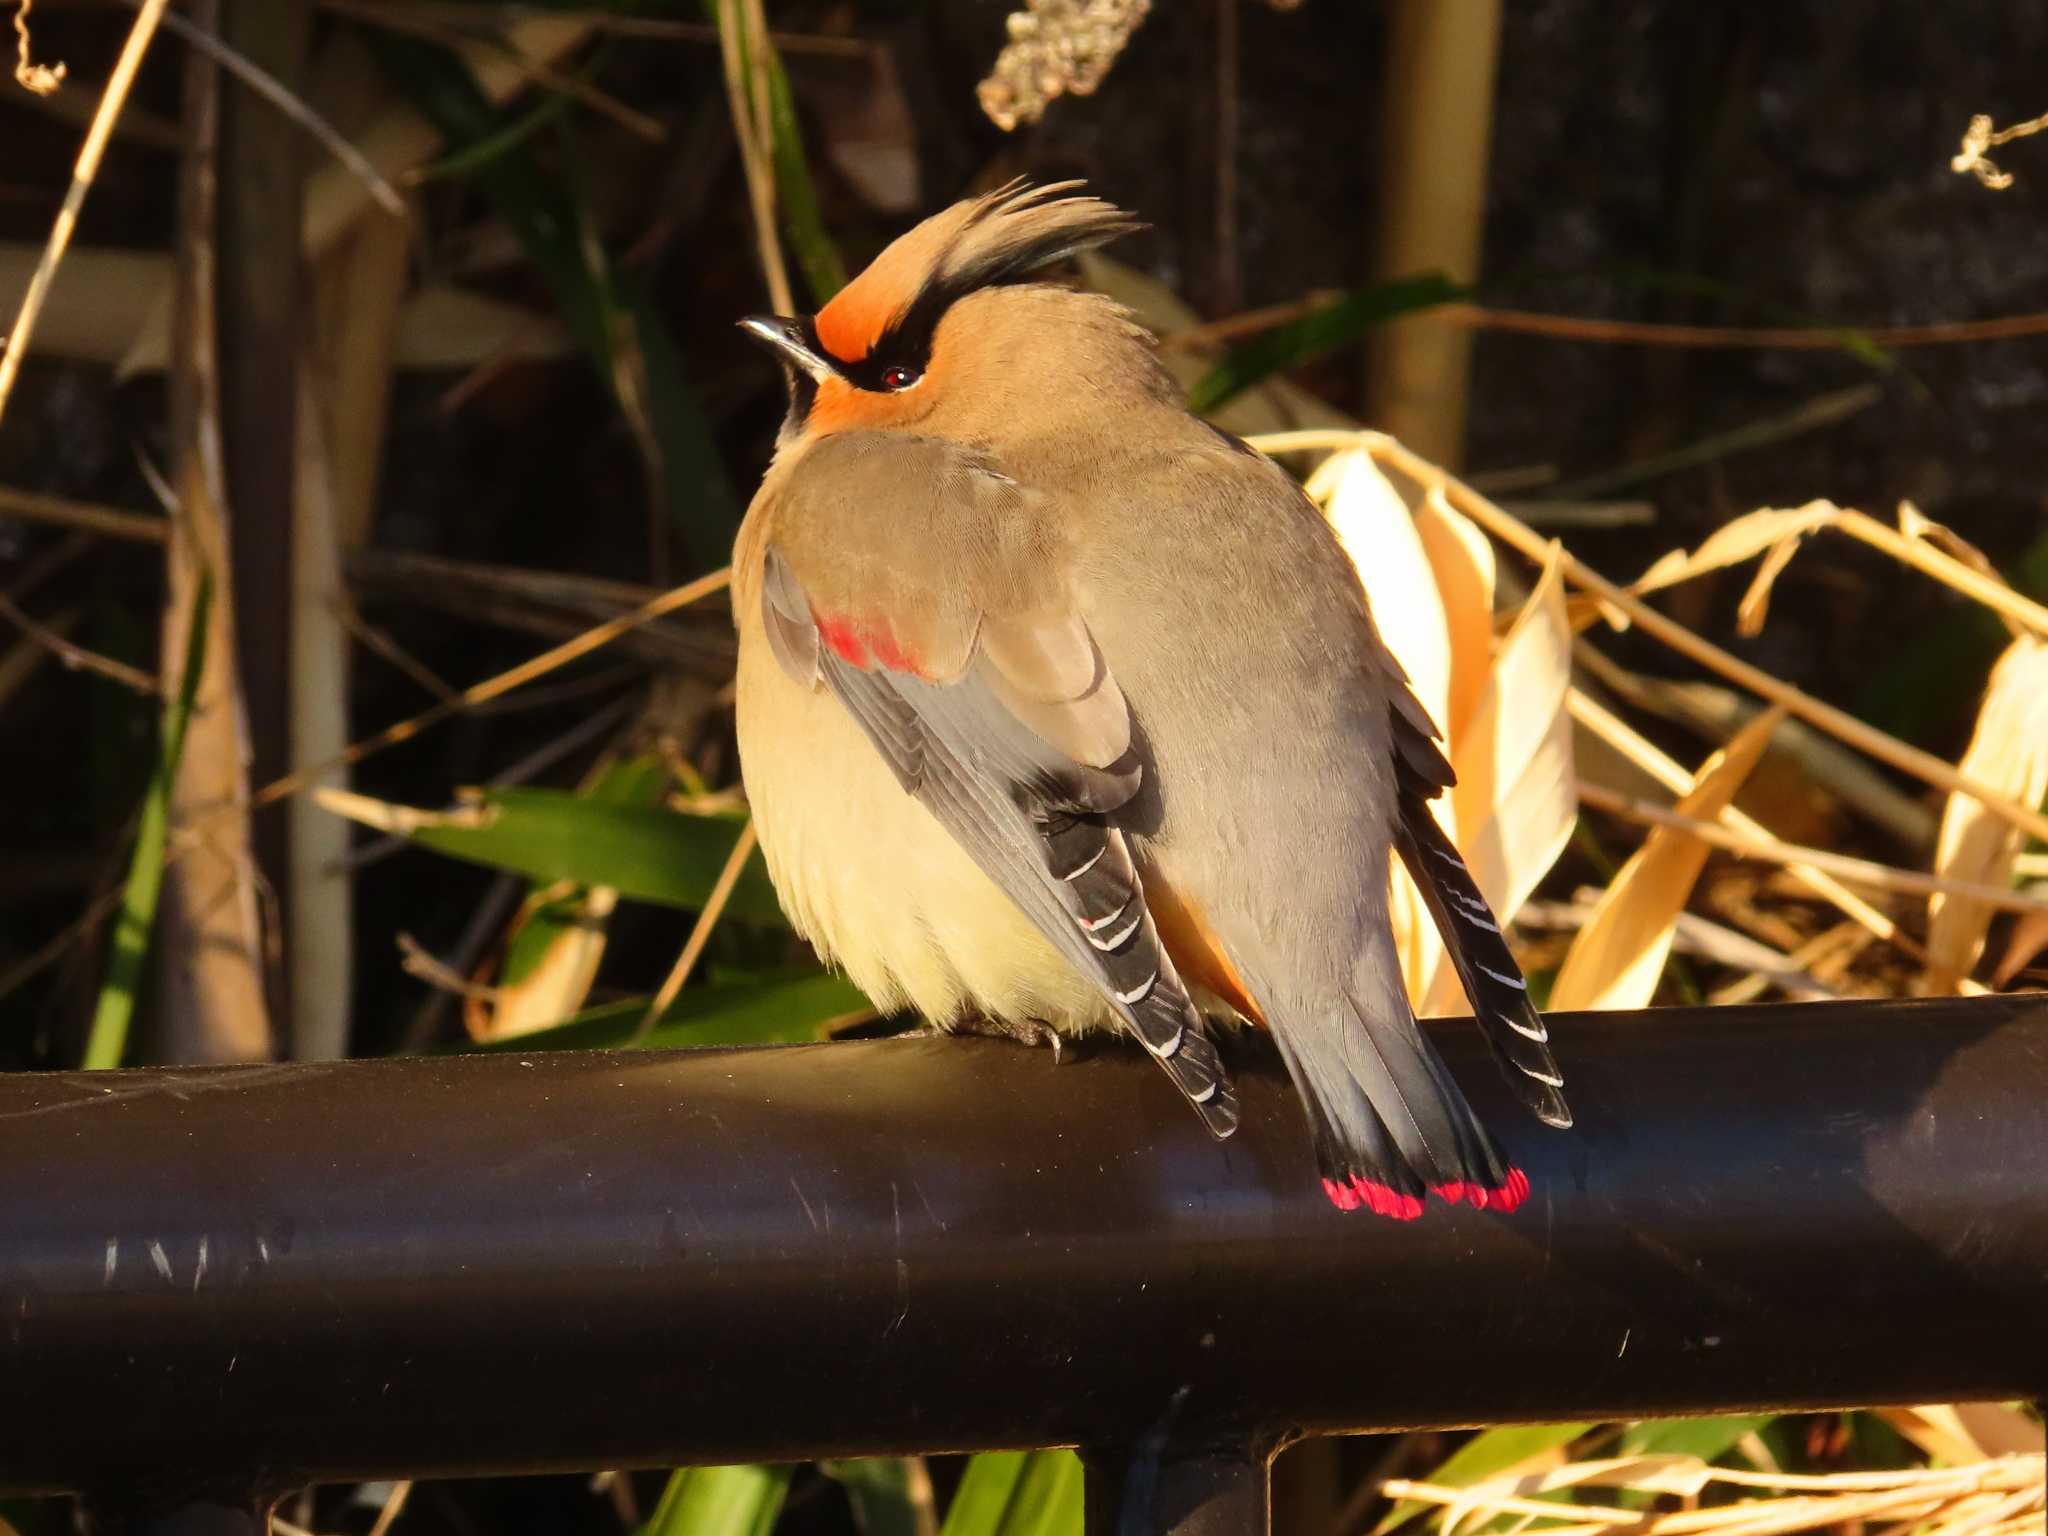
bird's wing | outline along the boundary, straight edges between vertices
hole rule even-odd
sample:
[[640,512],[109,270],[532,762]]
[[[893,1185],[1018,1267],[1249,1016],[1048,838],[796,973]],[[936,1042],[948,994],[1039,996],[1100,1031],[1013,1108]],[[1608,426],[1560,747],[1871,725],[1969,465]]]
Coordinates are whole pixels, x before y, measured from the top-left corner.
[[[771,647],[783,669],[800,682],[830,688],[858,722],[908,792],[918,798],[1075,969],[1095,983],[1128,1028],[1220,1138],[1237,1126],[1235,1097],[1209,1035],[1155,929],[1117,814],[1142,780],[1127,705],[1083,619],[1049,593],[1042,564],[1007,585],[989,568],[988,541],[978,540],[973,569],[917,579],[933,563],[908,551],[863,582],[857,564],[827,552],[817,530],[796,528],[764,549],[761,603]],[[968,498],[977,493],[950,474],[925,483]],[[868,510],[870,532],[896,512],[879,504]],[[953,537],[971,533],[971,512],[963,507]],[[921,520],[910,512],[892,526],[915,529]]]

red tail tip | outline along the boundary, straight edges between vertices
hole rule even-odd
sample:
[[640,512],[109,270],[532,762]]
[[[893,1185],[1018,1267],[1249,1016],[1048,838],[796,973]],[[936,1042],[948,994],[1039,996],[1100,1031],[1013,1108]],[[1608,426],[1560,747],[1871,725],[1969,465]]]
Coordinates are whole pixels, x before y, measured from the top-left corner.
[[1526,1174],[1518,1168],[1510,1168],[1504,1183],[1493,1189],[1475,1182],[1453,1181],[1433,1187],[1433,1192],[1450,1204],[1464,1200],[1477,1210],[1491,1209],[1509,1214],[1519,1207],[1529,1195],[1531,1186]]
[[1423,1203],[1419,1197],[1402,1193],[1385,1184],[1354,1177],[1351,1184],[1359,1196],[1376,1214],[1403,1221],[1414,1220],[1422,1215]]
[[1510,1168],[1506,1183],[1499,1189],[1491,1192],[1490,1205],[1504,1212],[1512,1212],[1526,1200],[1530,1192],[1530,1182],[1526,1174],[1518,1168]]
[[1331,1178],[1323,1178],[1322,1187],[1327,1197],[1338,1210],[1347,1212],[1355,1210],[1359,1207],[1360,1197],[1348,1187]]

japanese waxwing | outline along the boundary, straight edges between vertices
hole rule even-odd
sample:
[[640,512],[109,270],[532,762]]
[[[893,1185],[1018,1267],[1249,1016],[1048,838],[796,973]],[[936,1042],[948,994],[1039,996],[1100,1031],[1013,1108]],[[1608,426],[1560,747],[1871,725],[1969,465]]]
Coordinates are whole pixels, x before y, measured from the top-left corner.
[[1340,1208],[1416,1217],[1427,1193],[1509,1211],[1528,1191],[1415,1023],[1389,923],[1389,848],[1397,848],[1429,904],[1487,1040],[1519,1097],[1547,1124],[1571,1123],[1543,1025],[1486,902],[1426,803],[1453,782],[1432,724],[1376,630],[1356,573],[1317,508],[1278,466],[1190,415],[1140,325],[1109,299],[1028,280],[1034,270],[1134,228],[1126,214],[1067,185],[1012,187],[949,207],[898,239],[814,317],[743,321],[784,363],[790,400],[774,458],[736,540],[737,731],[746,788],[771,878],[795,927],[886,1011],[909,1005],[940,1026],[1021,1035],[1120,1028],[1143,1045],[1218,1138],[1231,1134],[1239,1115],[1209,1021],[1240,1019],[1271,1031],[1307,1111],[1326,1195]]

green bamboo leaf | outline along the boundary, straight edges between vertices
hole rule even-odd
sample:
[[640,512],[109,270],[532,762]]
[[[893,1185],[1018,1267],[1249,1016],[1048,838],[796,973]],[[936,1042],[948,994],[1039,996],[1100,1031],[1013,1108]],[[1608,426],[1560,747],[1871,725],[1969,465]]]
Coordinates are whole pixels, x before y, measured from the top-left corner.
[[1234,348],[1189,391],[1188,409],[1198,415],[1214,410],[1247,388],[1356,340],[1375,327],[1402,316],[1468,298],[1472,291],[1437,272],[1385,282],[1350,294],[1299,319],[1263,333]]
[[183,669],[178,691],[164,713],[158,757],[145,797],[128,875],[111,942],[105,978],[97,1000],[82,1063],[86,1069],[118,1068],[124,1055],[160,896],[165,863],[170,799],[205,660],[207,626],[212,598],[210,572],[201,575],[192,608]]
[[[1467,1487],[1493,1476],[1529,1458],[1567,1444],[1595,1426],[1589,1423],[1565,1423],[1561,1424],[1504,1426],[1477,1434],[1421,1480],[1447,1487]],[[1402,1501],[1373,1529],[1376,1536],[1399,1527],[1430,1506],[1418,1501]]]
[[558,1025],[472,1049],[498,1053],[564,1049],[608,1049],[634,1045],[648,1049],[806,1042],[824,1038],[826,1024],[872,1010],[868,998],[848,982],[819,970],[687,986],[644,1038],[635,1039],[651,999],[642,997],[590,1008]]
[[[518,874],[543,885],[561,881],[613,887],[624,898],[695,910],[703,907],[744,825],[733,818],[688,815],[658,807],[597,803],[565,792],[521,787],[483,790],[472,804],[451,812],[429,812],[337,793],[317,796],[319,804],[381,829],[401,831],[417,844],[454,857]],[[779,926],[785,922],[758,849],[745,865],[724,911],[728,920]]]
[[672,1474],[652,1518],[642,1527],[641,1536],[767,1536],[773,1529],[786,1495],[791,1469],[786,1466],[739,1465],[680,1469]]
[[973,1457],[949,1510],[940,1536],[1080,1536],[1084,1511],[1084,1472],[1078,1457],[1070,1451],[1042,1451],[1026,1453],[986,1453]]

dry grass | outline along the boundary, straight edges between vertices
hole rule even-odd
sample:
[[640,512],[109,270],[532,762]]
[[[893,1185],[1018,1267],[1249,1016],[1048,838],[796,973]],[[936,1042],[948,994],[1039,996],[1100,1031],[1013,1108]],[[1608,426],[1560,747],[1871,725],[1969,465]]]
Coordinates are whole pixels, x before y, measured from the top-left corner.
[[[1715,1467],[1692,1456],[1658,1455],[1567,1463],[1550,1470],[1455,1489],[1418,1481],[1390,1480],[1380,1490],[1388,1499],[1417,1501],[1434,1506],[1433,1519],[1444,1536],[1477,1531],[1498,1520],[1506,1531],[1537,1536],[1704,1536],[1776,1536],[1827,1529],[1910,1531],[1926,1536],[2016,1536],[2043,1530],[2044,1456],[2019,1452],[1954,1466],[1805,1475]],[[1677,1507],[1647,1510],[1575,1499],[1584,1490],[1626,1491],[1676,1503]],[[1568,1490],[1576,1501],[1561,1503],[1540,1496]],[[1744,1496],[1722,1499],[1738,1489]]]

